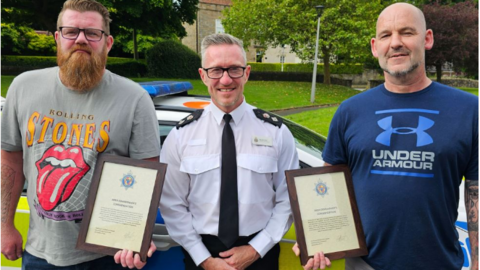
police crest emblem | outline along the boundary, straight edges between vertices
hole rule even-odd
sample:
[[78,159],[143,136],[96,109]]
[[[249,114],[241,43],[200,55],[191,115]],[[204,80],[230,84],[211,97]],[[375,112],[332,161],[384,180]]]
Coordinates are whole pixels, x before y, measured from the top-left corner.
[[120,180],[122,186],[125,187],[126,190],[130,188],[133,188],[133,186],[136,182],[136,179],[134,175],[130,172],[126,173],[128,174],[124,174],[124,175]]

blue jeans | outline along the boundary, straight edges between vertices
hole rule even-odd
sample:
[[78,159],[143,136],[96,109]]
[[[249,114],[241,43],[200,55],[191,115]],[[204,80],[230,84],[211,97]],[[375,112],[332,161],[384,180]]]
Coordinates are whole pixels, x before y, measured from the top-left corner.
[[22,257],[22,270],[85,270],[99,270],[97,269],[106,270],[121,270],[129,268],[123,268],[120,264],[116,264],[112,256],[107,256],[90,261],[81,263],[76,265],[66,266],[55,266],[49,263],[45,260],[41,258],[36,257],[32,255],[25,250]]

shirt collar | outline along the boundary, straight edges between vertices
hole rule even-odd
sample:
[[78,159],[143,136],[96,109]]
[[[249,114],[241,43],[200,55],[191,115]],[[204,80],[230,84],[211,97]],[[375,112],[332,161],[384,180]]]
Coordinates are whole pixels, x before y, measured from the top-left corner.
[[[239,124],[248,107],[245,98],[244,98],[242,104],[233,111],[229,113],[232,117],[234,123]],[[223,115],[224,117],[225,112],[220,109],[212,102],[211,101],[210,108],[212,113],[218,125],[220,125],[223,120]]]

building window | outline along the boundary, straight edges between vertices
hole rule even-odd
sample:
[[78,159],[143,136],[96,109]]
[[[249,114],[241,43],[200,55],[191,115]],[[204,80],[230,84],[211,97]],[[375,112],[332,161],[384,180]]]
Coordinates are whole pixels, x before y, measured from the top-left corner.
[[221,22],[221,19],[216,19],[215,22],[215,33],[225,33],[224,27],[223,26]]
[[263,56],[265,55],[265,51],[263,50],[257,49],[256,54],[256,62],[260,63],[263,62]]

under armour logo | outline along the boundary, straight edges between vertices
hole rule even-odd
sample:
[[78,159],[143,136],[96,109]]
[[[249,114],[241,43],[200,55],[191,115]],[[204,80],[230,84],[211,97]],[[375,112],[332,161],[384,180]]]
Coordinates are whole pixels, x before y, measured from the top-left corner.
[[406,135],[411,134],[417,134],[417,141],[416,146],[418,147],[427,145],[433,143],[433,139],[429,134],[424,131],[427,130],[433,126],[435,122],[425,117],[419,116],[418,125],[416,128],[412,127],[392,127],[392,116],[390,116],[382,119],[377,122],[379,126],[385,131],[378,135],[376,139],[376,142],[390,147],[391,138],[392,134]]

